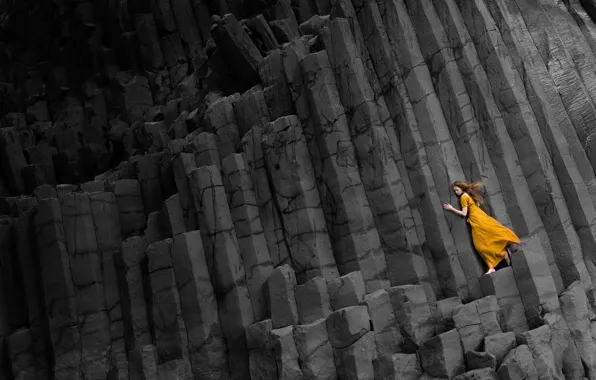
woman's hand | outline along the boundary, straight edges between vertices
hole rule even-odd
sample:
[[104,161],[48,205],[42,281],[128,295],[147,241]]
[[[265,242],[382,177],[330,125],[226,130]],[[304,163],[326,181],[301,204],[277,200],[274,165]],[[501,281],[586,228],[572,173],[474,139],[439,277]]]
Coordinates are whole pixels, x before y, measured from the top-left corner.
[[443,209],[450,211],[454,210],[453,209],[453,206],[451,204],[445,203],[447,204],[443,204]]

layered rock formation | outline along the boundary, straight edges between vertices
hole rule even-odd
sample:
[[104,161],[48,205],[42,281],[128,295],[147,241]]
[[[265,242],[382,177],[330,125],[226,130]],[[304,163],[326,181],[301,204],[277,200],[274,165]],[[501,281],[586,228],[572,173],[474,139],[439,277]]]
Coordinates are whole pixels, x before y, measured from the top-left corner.
[[[596,133],[596,5],[590,0],[289,0],[267,1],[215,0],[91,1],[0,2],[2,32],[0,82],[0,379],[238,380],[427,379],[596,379]],[[484,181],[485,211],[516,232],[523,243],[511,253],[512,264],[488,276],[473,246],[465,220],[442,209],[442,203],[458,203],[450,184],[457,180]]]

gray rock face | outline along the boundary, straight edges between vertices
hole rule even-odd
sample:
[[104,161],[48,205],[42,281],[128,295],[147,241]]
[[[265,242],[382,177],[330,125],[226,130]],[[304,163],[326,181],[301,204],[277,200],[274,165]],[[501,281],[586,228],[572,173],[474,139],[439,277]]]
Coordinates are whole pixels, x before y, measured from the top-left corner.
[[[448,379],[595,379],[596,371],[596,4],[593,0],[279,0],[159,0],[112,2],[4,2],[1,6],[3,39],[0,49],[0,326],[0,379],[170,380],[321,379],[421,380]],[[483,258],[476,251],[478,226],[471,236],[466,219],[441,207],[448,202],[460,209],[451,184],[455,181],[481,182],[482,210],[518,235],[522,243],[506,248],[512,263],[486,276]]]

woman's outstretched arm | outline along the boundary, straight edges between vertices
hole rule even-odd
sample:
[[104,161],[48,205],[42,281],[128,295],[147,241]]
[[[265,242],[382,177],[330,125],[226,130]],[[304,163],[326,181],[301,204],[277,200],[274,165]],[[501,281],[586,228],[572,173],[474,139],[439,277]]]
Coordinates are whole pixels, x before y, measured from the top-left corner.
[[468,207],[463,207],[462,210],[458,210],[455,208],[450,204],[444,204],[443,207],[446,210],[454,212],[454,213],[463,217],[466,217],[468,212]]

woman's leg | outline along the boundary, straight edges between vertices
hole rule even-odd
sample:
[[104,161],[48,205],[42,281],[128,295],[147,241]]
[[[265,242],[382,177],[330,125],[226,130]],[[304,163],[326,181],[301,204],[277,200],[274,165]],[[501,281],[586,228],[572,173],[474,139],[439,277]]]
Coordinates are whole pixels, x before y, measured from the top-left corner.
[[504,258],[508,266],[512,265],[511,264],[511,262],[509,254],[507,249],[506,248]]

